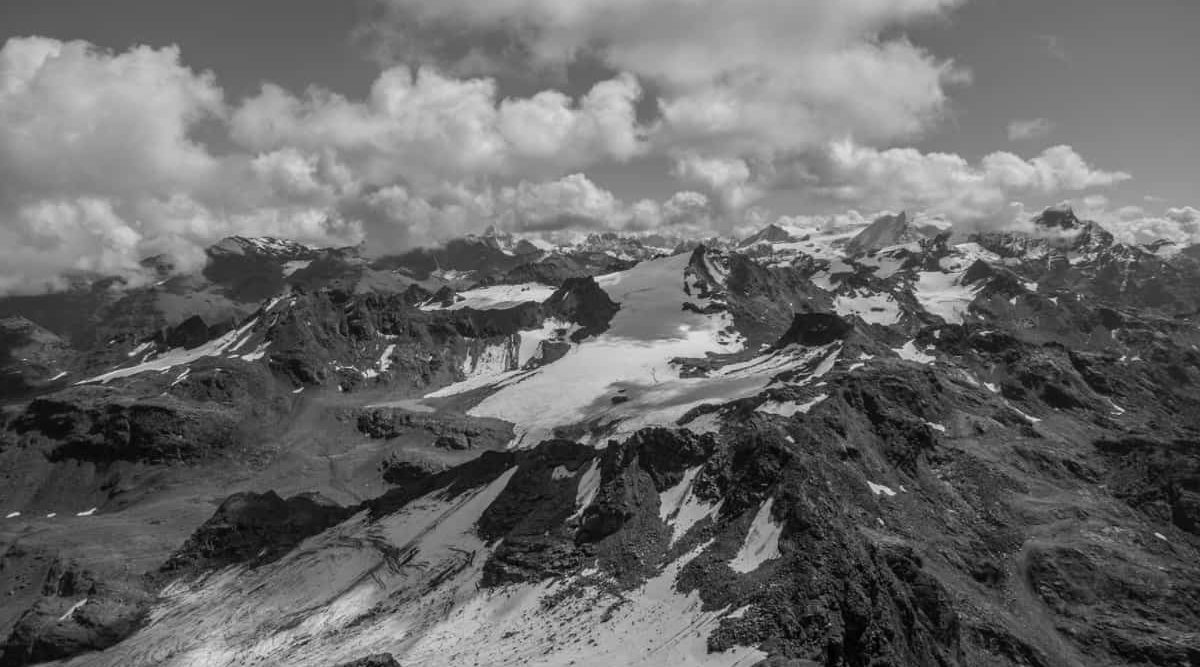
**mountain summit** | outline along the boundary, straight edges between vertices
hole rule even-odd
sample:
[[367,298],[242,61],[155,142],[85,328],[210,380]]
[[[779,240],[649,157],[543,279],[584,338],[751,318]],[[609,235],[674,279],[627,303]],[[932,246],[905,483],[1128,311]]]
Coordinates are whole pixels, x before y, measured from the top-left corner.
[[896,215],[886,215],[878,218],[851,240],[846,246],[846,253],[851,256],[856,256],[870,253],[884,248],[917,240],[920,236],[912,230],[908,216],[904,211]]

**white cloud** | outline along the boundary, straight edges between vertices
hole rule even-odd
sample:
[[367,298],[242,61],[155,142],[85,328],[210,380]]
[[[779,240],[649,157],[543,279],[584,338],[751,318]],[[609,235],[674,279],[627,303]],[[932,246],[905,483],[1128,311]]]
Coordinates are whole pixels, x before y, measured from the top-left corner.
[[[880,37],[885,31],[946,13],[961,0],[748,0],[736,3],[708,3],[700,10],[692,0],[622,0],[618,6],[599,0],[380,0],[391,13],[374,27],[376,35],[399,45],[402,58],[439,62],[455,71],[468,71],[482,61],[510,61],[529,70],[554,70],[585,56],[654,84],[660,96],[661,123],[656,129],[656,143],[716,157],[728,158],[796,153],[850,134],[863,143],[916,136],[941,116],[946,100],[945,85],[964,80],[966,73],[902,38]],[[474,49],[464,52],[446,48],[447,34],[474,39]]]
[[549,89],[529,98],[499,99],[493,79],[453,79],[426,67],[414,71],[403,65],[381,73],[366,100],[358,102],[314,88],[302,100],[271,84],[240,106],[232,116],[232,136],[243,146],[258,151],[292,148],[333,154],[367,184],[384,185],[402,181],[424,187],[445,179],[465,179],[483,176],[552,176],[607,160],[625,161],[644,150],[634,108],[642,92],[633,77],[624,75],[597,84],[577,104],[564,94]]
[[864,147],[848,142],[838,142],[831,147],[817,173],[819,184],[813,189],[832,199],[868,209],[919,210],[959,223],[972,224],[1009,224],[1021,210],[1015,203],[1028,196],[1046,198],[1065,193],[1110,186],[1128,179],[1128,173],[1099,171],[1089,165],[1069,146],[1055,146],[1028,160],[1011,153],[999,152],[986,155],[976,166],[956,154],[924,153],[911,148],[877,149]]
[[700,185],[717,194],[725,211],[740,211],[763,195],[762,189],[751,181],[752,177],[750,166],[745,160],[738,158],[703,157],[695,153],[687,152],[676,156],[673,171],[674,175],[685,183]]
[[[977,222],[1011,215],[1011,199],[1101,188],[1129,177],[1093,168],[1067,146],[1054,147],[1029,160],[997,152],[972,165],[958,156],[875,148],[919,135],[943,115],[947,88],[967,75],[897,34],[905,25],[950,11],[960,0],[748,0],[695,10],[692,0],[619,0],[620,12],[601,0],[385,0],[407,20],[405,53],[421,62],[385,68],[363,99],[351,99],[314,87],[299,95],[268,83],[250,99],[227,103],[213,73],[189,70],[176,47],[105,52],[86,43],[37,38],[10,39],[0,50],[0,291],[44,289],[72,271],[135,275],[144,256],[170,251],[189,269],[203,261],[203,248],[227,234],[270,234],[318,244],[355,243],[365,234],[379,252],[433,243],[494,224],[512,231],[669,228],[701,234],[765,221],[769,214],[755,206],[774,188],[785,187],[864,210],[926,208],[952,219]],[[524,98],[503,95],[494,79],[461,75],[496,57],[538,73],[562,68],[582,57],[598,61],[612,73],[576,97],[551,88]],[[664,199],[625,202],[588,178],[589,168],[648,156],[667,163],[683,189]],[[469,52],[448,58],[438,28],[497,38],[477,41]],[[194,138],[201,123],[207,132],[226,131],[231,142],[219,155]],[[656,94],[657,118],[638,121],[644,86]]]
[[1129,243],[1146,244],[1162,239],[1184,246],[1200,243],[1200,209],[1191,206],[1173,207],[1154,215],[1140,207],[1128,206],[1112,210],[1105,206],[1096,206],[1085,210],[1089,217],[1098,221],[1115,234],[1118,240]]
[[1028,120],[1015,120],[1010,123],[1007,128],[1007,134],[1009,141],[1025,141],[1042,138],[1050,134],[1054,128],[1054,124],[1050,121],[1044,118],[1037,118]]
[[366,197],[366,211],[360,211],[369,222],[373,250],[392,249],[439,243],[490,226],[506,231],[560,238],[583,232],[618,230],[634,233],[669,227],[675,231],[712,231],[715,221],[713,206],[704,194],[690,191],[677,192],[664,201],[646,199],[631,203],[622,200],[580,172],[550,181],[523,181],[510,186],[478,189],[462,185],[445,184],[433,191],[420,194],[402,186],[392,186],[378,190]]
[[137,276],[141,259],[160,252],[173,252],[186,265],[202,261],[202,247],[232,233],[274,233],[308,241],[355,240],[358,229],[327,211],[328,185],[319,185],[314,175],[320,161],[293,151],[251,159],[247,156],[218,157],[190,137],[193,129],[201,121],[223,119],[227,113],[222,93],[211,73],[197,73],[181,65],[177,48],[136,47],[120,54],[102,51],[86,43],[37,38],[9,39],[0,50],[0,292],[41,290],[61,286],[65,273],[88,272]]
[[168,191],[207,177],[216,168],[216,160],[202,147],[188,138],[189,128],[198,120],[223,114],[223,96],[211,73],[198,74],[180,65],[178,49],[172,47],[156,50],[141,46],[120,54],[100,53],[84,42],[62,42],[43,38],[9,39],[0,52],[0,189],[4,197],[58,193],[127,194]]

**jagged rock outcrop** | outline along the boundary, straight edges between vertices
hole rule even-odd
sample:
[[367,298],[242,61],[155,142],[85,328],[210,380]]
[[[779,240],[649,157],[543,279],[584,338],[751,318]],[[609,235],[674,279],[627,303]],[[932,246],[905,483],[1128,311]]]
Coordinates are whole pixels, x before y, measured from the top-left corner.
[[65,340],[25,317],[16,316],[0,318],[0,400],[25,396],[42,387],[52,385],[66,377],[76,364],[77,353]]
[[605,332],[613,316],[620,308],[596,282],[591,276],[580,278],[567,278],[554,294],[541,305],[546,316],[555,317],[579,325],[580,329],[572,336],[572,340],[576,341]]
[[294,496],[285,500],[273,491],[262,493],[239,493],[227,498],[212,517],[196,530],[188,540],[160,568],[159,575],[173,577],[182,574],[212,570],[235,564],[255,565],[271,562],[290,550],[304,539],[320,532],[348,518],[354,512],[317,495]]
[[779,340],[775,344],[776,349],[795,344],[807,346],[821,346],[846,338],[853,330],[853,326],[838,316],[830,313],[798,313],[793,316],[792,324]]
[[192,463],[219,457],[245,443],[255,424],[273,424],[287,407],[266,370],[244,363],[232,367],[228,365],[201,367],[177,382],[161,378],[146,378],[147,384],[162,393],[147,395],[103,385],[80,385],[31,401],[13,421],[12,428],[19,434],[37,436],[49,459],[87,461],[102,463],[121,461],[163,464]]
[[399,409],[369,408],[360,412],[355,418],[356,429],[369,437],[383,439],[393,439],[408,436],[416,436],[422,441],[453,449],[500,449],[513,438],[512,426],[500,420],[441,414],[415,412]]
[[36,549],[28,550],[17,544],[9,547],[0,557],[0,581],[5,584],[7,600],[3,606],[9,614],[0,614],[0,625],[7,633],[0,645],[0,666],[17,667],[58,660],[105,649],[116,644],[134,633],[145,621],[154,596],[145,582],[135,579],[103,579],[71,562],[65,562],[48,552]]
[[777,225],[771,224],[741,241],[738,246],[740,248],[747,248],[759,243],[786,243],[795,240],[788,231]]
[[337,665],[336,667],[402,667],[392,654],[388,653],[381,653]]
[[923,238],[920,234],[911,229],[910,222],[906,213],[902,212],[896,215],[889,215],[881,216],[847,243],[845,248],[847,256],[854,257],[877,251],[887,247],[909,242]]

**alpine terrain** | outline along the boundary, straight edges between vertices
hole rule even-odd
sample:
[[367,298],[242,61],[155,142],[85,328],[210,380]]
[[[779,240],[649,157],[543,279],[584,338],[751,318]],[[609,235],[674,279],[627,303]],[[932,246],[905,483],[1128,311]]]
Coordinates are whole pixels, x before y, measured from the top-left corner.
[[361,247],[314,248],[280,239],[231,237],[210,248],[201,273],[179,272],[166,256],[145,259],[146,284],[91,274],[54,293],[0,298],[0,665],[283,667],[581,666],[1014,666],[1200,665],[1200,246],[1129,245],[1065,207],[1054,207],[1018,231],[969,233],[901,213],[862,224],[807,228],[772,225],[744,239],[696,242],[659,235],[597,234],[563,246],[494,231],[399,255],[371,257]]

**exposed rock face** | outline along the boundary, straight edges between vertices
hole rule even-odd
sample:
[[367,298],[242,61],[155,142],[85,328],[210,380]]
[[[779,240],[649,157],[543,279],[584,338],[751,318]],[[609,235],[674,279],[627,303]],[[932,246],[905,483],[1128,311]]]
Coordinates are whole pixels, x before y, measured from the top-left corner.
[[877,251],[887,247],[919,239],[921,236],[912,230],[906,213],[902,212],[897,215],[882,216],[852,239],[846,246],[846,254],[851,257],[857,256]]
[[401,667],[401,664],[390,653],[383,653],[366,657],[353,661],[340,664],[336,667]]
[[792,324],[776,344],[776,348],[794,344],[809,346],[823,346],[846,337],[854,330],[851,325],[836,315],[824,313],[799,313],[793,316]]
[[132,401],[113,396],[110,391],[93,387],[80,387],[46,398],[36,399],[14,424],[18,433],[38,433],[54,443],[47,455],[53,460],[70,459],[93,461],[193,462],[214,455],[235,444],[236,415],[230,410],[214,407],[203,409],[169,399]]
[[1035,225],[1048,229],[1072,230],[1081,227],[1082,224],[1075,214],[1072,208],[1068,206],[1057,206],[1049,208],[1044,211],[1034,219]]
[[[9,667],[37,664],[105,649],[116,644],[136,631],[144,621],[153,597],[143,582],[135,580],[101,580],[72,563],[62,561],[47,552],[13,546],[0,556],[0,579],[6,586],[9,602],[4,606],[19,617],[0,619],[0,626],[12,629],[0,645],[0,664]],[[27,607],[14,603],[20,601],[27,604],[31,593],[35,601]]]
[[452,240],[442,247],[417,249],[401,255],[382,259],[376,262],[376,267],[404,271],[419,279],[427,278],[436,272],[449,270],[472,273],[477,280],[490,275],[501,274],[533,259],[537,254],[518,255],[506,253],[492,237],[469,237]]
[[555,255],[533,262],[521,265],[507,272],[503,278],[504,282],[513,283],[526,283],[533,282],[551,285],[560,285],[566,280],[572,278],[582,278],[625,270],[637,263],[631,259],[621,259],[603,252],[579,252],[562,255]]
[[606,331],[613,316],[621,308],[598,285],[593,277],[567,278],[562,285],[542,306],[547,315],[580,325],[580,329],[573,338],[577,341]]
[[784,243],[795,240],[788,231],[774,224],[771,224],[759,231],[743,240],[738,246],[742,248],[746,248],[762,242],[771,243]]
[[163,575],[176,575],[186,572],[211,570],[234,564],[259,564],[272,562],[304,539],[346,519],[353,512],[318,496],[297,496],[284,500],[272,491],[264,493],[241,493],[227,498],[218,509],[160,569]]
[[382,408],[364,410],[356,416],[356,426],[359,431],[373,438],[390,439],[408,435],[417,435],[432,442],[447,442],[453,445],[442,445],[457,449],[501,449],[513,436],[512,426],[501,421],[460,416],[441,415]]
[[181,323],[164,331],[162,335],[162,342],[168,348],[180,348],[191,349],[197,347],[228,330],[229,326],[210,326],[199,316],[192,316]]
[[17,316],[0,318],[0,400],[25,396],[42,386],[50,385],[64,378],[75,365],[77,353],[60,337],[24,317]]
[[192,463],[219,456],[225,451],[241,444],[245,435],[241,427],[261,422],[272,422],[283,408],[268,375],[260,368],[243,364],[236,367],[212,367],[196,371],[161,395],[138,397],[118,388],[95,385],[78,386],[32,401],[13,422],[16,433],[40,436],[50,460],[74,460],[98,462]]

